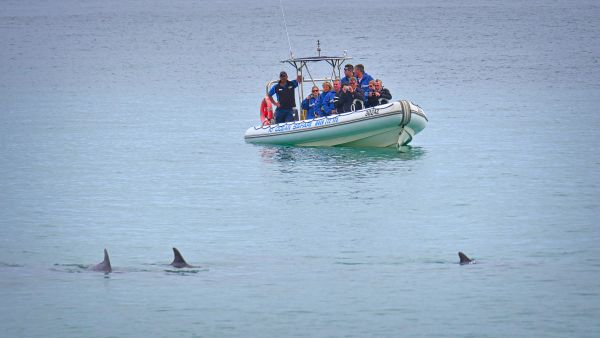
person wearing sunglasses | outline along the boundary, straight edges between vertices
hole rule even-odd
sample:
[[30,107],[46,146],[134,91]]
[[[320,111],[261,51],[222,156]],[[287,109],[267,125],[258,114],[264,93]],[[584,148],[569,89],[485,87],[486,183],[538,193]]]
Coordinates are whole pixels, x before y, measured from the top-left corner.
[[343,85],[341,92],[339,94],[339,99],[337,100],[336,107],[338,113],[343,112],[348,112],[363,109],[364,105],[365,97],[363,92],[358,86],[358,80],[354,77],[350,77],[350,85]]
[[[272,86],[268,93],[271,103],[277,107],[275,111],[275,123],[291,122],[294,118],[294,113],[293,109],[296,107],[295,98],[295,90],[298,86],[298,83],[302,81],[302,77],[298,75],[296,80],[289,81],[286,71],[281,71],[278,82]],[[273,99],[273,95],[277,95],[277,102]]]
[[319,106],[319,89],[317,86],[313,86],[311,90],[311,94],[309,95],[303,100],[301,105],[302,109],[306,111],[306,119],[312,119],[316,117],[318,112]]
[[354,73],[354,66],[351,64],[346,64],[344,68],[344,75],[345,75],[341,80],[341,85],[349,85],[350,83],[350,78],[355,76]]
[[368,99],[368,106],[371,107],[387,103],[392,99],[392,95],[388,89],[383,87],[381,79],[376,79],[378,80],[373,80],[369,82],[369,86],[370,92]]

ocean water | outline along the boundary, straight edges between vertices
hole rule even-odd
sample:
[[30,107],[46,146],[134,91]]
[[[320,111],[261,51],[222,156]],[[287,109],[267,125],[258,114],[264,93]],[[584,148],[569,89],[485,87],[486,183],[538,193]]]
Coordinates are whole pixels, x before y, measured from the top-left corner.
[[[482,337],[520,336],[590,337],[600,335],[600,6],[594,1],[488,1],[358,2],[283,1],[294,56],[314,55],[318,38],[325,54],[341,54],[344,50],[389,88],[395,99],[408,99],[419,104],[430,118],[427,128],[413,140],[410,151],[339,148],[302,148],[246,145],[242,133],[258,121],[258,108],[267,81],[276,77],[290,53],[278,2],[214,1],[8,1],[0,9],[0,334],[7,337],[385,337],[417,336]],[[108,275],[86,271],[85,267],[102,261],[102,249],[109,249],[114,272]],[[179,248],[189,263],[200,267],[180,270],[169,268],[173,247]],[[458,250],[476,259],[477,264],[459,266]]]

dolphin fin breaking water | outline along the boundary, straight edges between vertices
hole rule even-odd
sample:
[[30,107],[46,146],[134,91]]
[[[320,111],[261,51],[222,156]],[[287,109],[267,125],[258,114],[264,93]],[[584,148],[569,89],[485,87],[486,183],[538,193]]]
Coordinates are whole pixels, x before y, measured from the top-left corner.
[[104,252],[104,259],[102,262],[95,265],[89,268],[89,269],[93,271],[97,271],[107,273],[111,273],[112,269],[108,253],[105,247]]
[[469,264],[474,262],[474,260],[468,257],[462,252],[458,252],[458,255],[460,259],[460,264]]
[[176,268],[193,268],[194,266],[189,265],[185,260],[177,248],[173,247],[174,256],[174,260],[169,264],[172,266]]

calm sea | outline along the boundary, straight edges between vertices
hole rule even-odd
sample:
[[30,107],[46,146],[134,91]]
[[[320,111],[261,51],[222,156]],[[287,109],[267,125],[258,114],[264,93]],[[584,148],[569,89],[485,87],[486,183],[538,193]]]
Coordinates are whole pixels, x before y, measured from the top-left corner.
[[[318,39],[325,55],[340,55],[345,50],[375,78],[381,78],[396,99],[408,99],[420,105],[429,116],[429,126],[413,140],[411,151],[256,146],[244,143],[243,132],[258,121],[258,108],[267,81],[276,78],[290,52],[278,1],[51,1],[7,0],[0,10],[0,336],[11,337],[464,337],[590,337],[600,335],[600,5],[595,1],[355,1],[283,1],[294,56],[314,56]],[[110,252],[114,272],[108,276],[83,269],[102,260],[104,247]],[[172,260],[172,247],[179,248],[189,263],[201,267],[176,271],[166,265]],[[479,264],[459,266],[458,250],[476,259]]]

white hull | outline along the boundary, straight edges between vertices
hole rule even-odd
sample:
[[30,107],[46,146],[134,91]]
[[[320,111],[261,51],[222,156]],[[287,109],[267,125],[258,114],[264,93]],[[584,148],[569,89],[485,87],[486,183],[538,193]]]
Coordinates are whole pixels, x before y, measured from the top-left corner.
[[406,101],[398,101],[356,111],[308,120],[283,123],[273,125],[250,127],[245,134],[245,140],[250,143],[263,144],[273,144],[303,146],[340,146],[363,147],[379,147],[402,146],[408,144],[416,134],[425,128],[428,120],[422,109],[416,105]]

